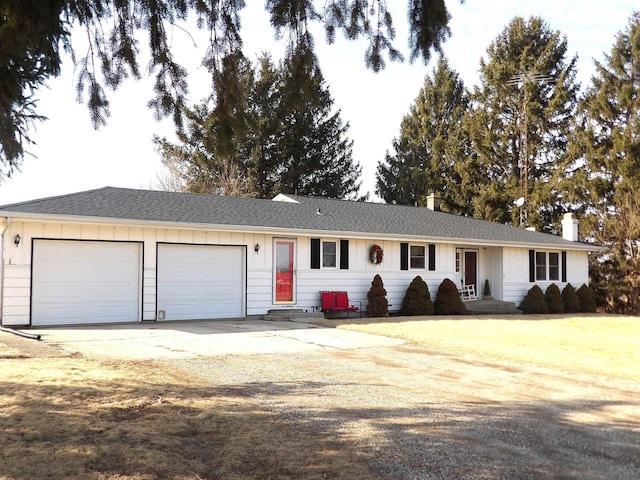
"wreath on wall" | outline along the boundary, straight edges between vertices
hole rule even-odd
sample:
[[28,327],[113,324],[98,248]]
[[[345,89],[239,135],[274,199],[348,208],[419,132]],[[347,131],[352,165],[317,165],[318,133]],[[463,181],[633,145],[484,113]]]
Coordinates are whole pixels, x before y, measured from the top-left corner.
[[382,248],[379,245],[375,244],[371,246],[370,251],[370,259],[371,263],[376,264],[381,264],[383,260],[384,252]]

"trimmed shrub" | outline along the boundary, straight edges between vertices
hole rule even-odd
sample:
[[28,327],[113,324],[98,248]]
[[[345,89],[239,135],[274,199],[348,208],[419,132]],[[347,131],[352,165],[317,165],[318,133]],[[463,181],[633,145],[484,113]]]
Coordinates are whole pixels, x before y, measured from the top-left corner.
[[434,303],[434,310],[436,315],[458,315],[469,314],[461,299],[457,288],[455,284],[452,280],[445,278],[440,285],[438,289]]
[[562,296],[564,304],[565,309],[565,313],[576,313],[581,311],[580,301],[574,288],[569,282],[562,291]]
[[584,313],[595,313],[596,311],[595,293],[592,288],[584,284],[576,292],[579,299],[580,305],[580,311]]
[[545,294],[545,301],[547,305],[548,313],[564,313],[565,309],[563,300],[561,292],[558,286],[554,283],[553,283],[547,287]]
[[523,313],[528,314],[544,314],[548,313],[547,305],[545,299],[545,297],[541,289],[535,284],[528,292],[523,301],[521,307]]
[[400,314],[409,316],[422,315],[433,315],[434,311],[434,306],[430,296],[428,286],[420,276],[416,276],[411,283],[408,288],[403,301],[403,305]]
[[368,303],[368,310],[372,317],[381,317],[388,316],[388,302],[386,298],[386,291],[384,288],[383,282],[379,274],[376,274],[372,282],[372,285],[367,295]]

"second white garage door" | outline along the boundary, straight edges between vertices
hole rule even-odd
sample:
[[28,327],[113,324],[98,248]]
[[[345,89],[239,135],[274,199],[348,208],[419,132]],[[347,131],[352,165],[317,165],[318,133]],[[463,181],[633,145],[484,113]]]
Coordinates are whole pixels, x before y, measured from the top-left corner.
[[158,320],[173,320],[186,320],[232,318],[244,317],[245,283],[244,279],[245,265],[245,247],[237,246],[187,245],[159,244],[157,260],[157,302]]

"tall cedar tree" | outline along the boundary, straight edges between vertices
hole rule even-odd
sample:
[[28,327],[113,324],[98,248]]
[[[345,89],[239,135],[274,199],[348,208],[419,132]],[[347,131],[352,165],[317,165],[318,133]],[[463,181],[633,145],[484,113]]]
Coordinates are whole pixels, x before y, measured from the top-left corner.
[[184,185],[188,191],[225,194],[225,190],[216,181],[229,165],[234,165],[240,180],[253,188],[229,190],[244,195],[250,194],[269,199],[279,192],[339,198],[354,198],[359,188],[360,166],[352,159],[352,141],[346,137],[348,126],[340,120],[340,111],[332,112],[333,103],[312,51],[294,52],[276,69],[267,55],[260,59],[258,73],[245,72],[246,99],[235,114],[236,118],[243,118],[244,129],[237,128],[232,139],[233,149],[227,146],[229,132],[224,130],[217,108],[209,108],[206,103],[195,107],[187,113],[188,122],[186,128],[178,132],[179,144],[173,144],[165,140],[158,140],[164,163],[168,165],[177,159],[183,166],[177,171],[184,176]]
[[[62,61],[61,48],[71,53],[76,66],[78,100],[86,100],[94,128],[104,125],[109,115],[109,104],[106,89],[115,90],[129,77],[140,78],[147,73],[156,77],[149,105],[159,117],[171,116],[178,127],[182,126],[188,88],[186,70],[180,65],[171,49],[173,30],[167,26],[191,27],[184,21],[195,16],[197,28],[209,30],[209,40],[202,63],[210,71],[221,133],[221,146],[228,147],[242,125],[234,114],[242,87],[242,36],[240,26],[240,13],[245,5],[244,0],[225,0],[206,2],[199,0],[48,0],[4,0],[0,6],[0,180],[9,175],[22,161],[25,147],[31,142],[28,130],[33,122],[45,118],[37,114],[36,93],[46,80],[59,75]],[[376,72],[385,67],[385,59],[402,60],[404,56],[394,47],[395,31],[392,16],[384,2],[345,1],[315,2],[308,0],[268,0],[265,4],[270,24],[281,38],[287,38],[291,49],[314,45],[308,26],[315,22],[323,23],[327,43],[333,43],[337,32],[342,31],[349,40],[365,37],[369,40],[365,56],[366,65]],[[449,35],[449,17],[444,0],[427,1],[409,0],[408,5],[410,58],[429,61],[431,48],[438,50]],[[87,57],[76,58],[72,48],[71,27],[74,23],[85,30],[81,37],[88,40]],[[140,67],[140,39],[143,32],[147,34],[150,58],[145,69]]]
[[640,314],[640,203],[637,198],[640,187],[640,12],[631,16],[627,28],[617,35],[610,54],[605,56],[605,62],[595,62],[596,72],[580,106],[580,117],[582,124],[577,127],[572,151],[575,160],[564,173],[566,190],[573,192],[577,202],[582,201],[582,210],[587,213],[581,225],[583,238],[591,238],[608,247],[608,251],[592,259],[591,266],[594,287],[601,307],[611,312]]
[[[488,48],[486,61],[481,59],[481,85],[475,89],[468,126],[483,174],[484,181],[474,202],[474,216],[493,221],[533,227],[541,231],[556,232],[562,210],[559,192],[553,178],[559,163],[566,154],[571,122],[576,110],[578,87],[576,80],[576,57],[567,60],[567,40],[558,31],[554,31],[540,18],[532,17],[527,20],[516,16]],[[526,200],[521,209],[514,205],[514,201],[522,197]]]
[[387,202],[424,206],[428,195],[434,192],[440,193],[443,210],[461,214],[472,214],[473,202],[479,176],[473,173],[475,156],[470,153],[468,138],[461,124],[468,105],[467,93],[457,73],[452,70],[444,58],[440,57],[431,77],[427,76],[424,85],[409,112],[402,121],[400,135],[393,140],[394,154],[387,153],[384,162],[378,162],[376,192]]

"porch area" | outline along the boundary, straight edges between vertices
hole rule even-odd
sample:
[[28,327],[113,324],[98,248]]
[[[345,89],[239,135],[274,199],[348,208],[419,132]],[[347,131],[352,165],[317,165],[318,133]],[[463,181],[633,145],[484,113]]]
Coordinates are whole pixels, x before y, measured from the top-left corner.
[[475,315],[504,314],[522,314],[522,311],[517,309],[515,302],[510,302],[491,299],[492,300],[485,300],[480,299],[476,300],[465,301],[464,304],[470,314]]

